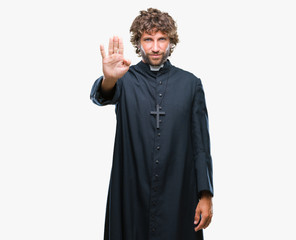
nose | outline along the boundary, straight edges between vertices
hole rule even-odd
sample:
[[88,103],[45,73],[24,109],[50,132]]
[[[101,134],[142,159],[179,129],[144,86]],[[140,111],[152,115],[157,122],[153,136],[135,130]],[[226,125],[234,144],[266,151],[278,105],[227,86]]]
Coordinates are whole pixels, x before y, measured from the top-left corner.
[[153,42],[152,51],[155,52],[159,52],[159,49],[158,42],[156,41]]

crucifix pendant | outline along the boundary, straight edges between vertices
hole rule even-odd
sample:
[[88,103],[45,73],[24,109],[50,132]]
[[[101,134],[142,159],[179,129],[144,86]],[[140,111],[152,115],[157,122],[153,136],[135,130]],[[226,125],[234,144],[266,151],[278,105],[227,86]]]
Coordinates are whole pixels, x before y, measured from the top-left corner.
[[158,103],[156,106],[156,111],[151,111],[150,114],[155,115],[156,115],[156,125],[158,130],[159,128],[159,123],[160,121],[159,116],[161,115],[165,115],[165,112],[161,112],[159,111],[161,108]]

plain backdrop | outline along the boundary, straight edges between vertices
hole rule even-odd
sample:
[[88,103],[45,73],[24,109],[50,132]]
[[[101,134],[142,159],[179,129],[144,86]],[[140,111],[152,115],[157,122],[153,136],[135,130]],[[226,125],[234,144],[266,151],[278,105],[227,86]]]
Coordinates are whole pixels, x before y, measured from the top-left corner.
[[0,2],[1,41],[0,48],[0,94],[1,114],[0,135],[1,141],[0,160],[0,240],[28,239],[33,240],[96,240],[103,239],[105,211],[112,160],[116,121],[114,105],[99,107],[90,101],[89,96],[92,85],[102,73],[99,43],[107,46],[109,37],[116,35],[123,37],[126,57],[135,64],[139,61],[130,42],[129,27],[140,11],[152,6],[168,12],[177,22],[180,41],[170,59],[173,65],[192,72],[203,81],[208,109],[214,174],[214,216],[211,225],[204,232],[206,240],[284,239],[295,240],[295,160],[295,120],[296,43],[295,30],[296,15],[293,0],[269,1],[258,0],[192,1],[104,1],[86,0],[82,1],[58,0],[44,1],[24,0]]

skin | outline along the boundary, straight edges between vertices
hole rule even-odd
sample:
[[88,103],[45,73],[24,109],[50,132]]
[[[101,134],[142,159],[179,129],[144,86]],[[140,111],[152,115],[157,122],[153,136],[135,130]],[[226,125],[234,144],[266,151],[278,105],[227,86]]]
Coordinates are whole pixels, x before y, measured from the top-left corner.
[[[128,70],[131,63],[130,60],[125,59],[123,55],[124,51],[123,42],[121,38],[115,36],[109,39],[108,55],[106,55],[103,45],[100,45],[100,50],[102,58],[103,66],[103,72],[104,76],[101,87],[103,92],[107,94],[111,91],[118,79],[122,77]],[[150,34],[145,33],[141,36],[140,43],[144,52],[146,57],[143,57],[142,61],[151,64],[149,65],[159,66],[165,61],[168,56],[169,46],[170,42],[168,37],[166,34],[159,31],[155,31]],[[200,230],[208,227],[211,221],[213,215],[212,202],[212,195],[207,191],[202,191],[200,199],[195,209],[194,224],[195,225],[194,229],[196,232]],[[198,221],[200,223],[197,225]]]
[[123,54],[124,52],[123,42],[122,39],[117,36],[113,36],[115,37],[109,39],[108,55],[106,55],[105,50],[103,45],[100,45],[100,50],[102,58],[104,78],[102,82],[102,90],[106,93],[110,92],[119,78],[121,78],[128,70],[131,63],[131,61],[124,58]]
[[150,34],[146,33],[146,32],[142,34],[140,41],[141,47],[142,45],[142,50],[141,54],[143,59],[142,60],[143,62],[148,63],[153,66],[159,66],[166,61],[167,58],[169,54],[169,47],[170,41],[168,35],[159,31],[154,31]]
[[[194,227],[194,229],[196,232],[202,229],[204,229],[208,227],[211,222],[213,214],[212,200],[212,196],[210,192],[206,191],[202,191],[201,193],[201,197],[197,205],[195,212],[194,223],[194,224],[198,226]],[[200,223],[197,225],[197,224],[199,221],[200,219]]]

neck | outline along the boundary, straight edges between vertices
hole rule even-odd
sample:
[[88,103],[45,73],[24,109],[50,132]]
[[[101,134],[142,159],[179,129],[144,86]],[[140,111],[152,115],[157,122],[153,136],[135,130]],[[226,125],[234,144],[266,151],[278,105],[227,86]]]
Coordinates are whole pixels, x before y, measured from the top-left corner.
[[[159,71],[163,66],[164,68],[164,63],[163,63],[160,65],[151,65],[148,63],[143,59],[142,58],[142,62],[149,65],[151,71]],[[165,63],[167,61],[166,59]]]
[[159,66],[155,66],[149,65],[150,66],[150,70],[153,71],[159,71],[160,69],[161,68],[165,65],[163,64]]

